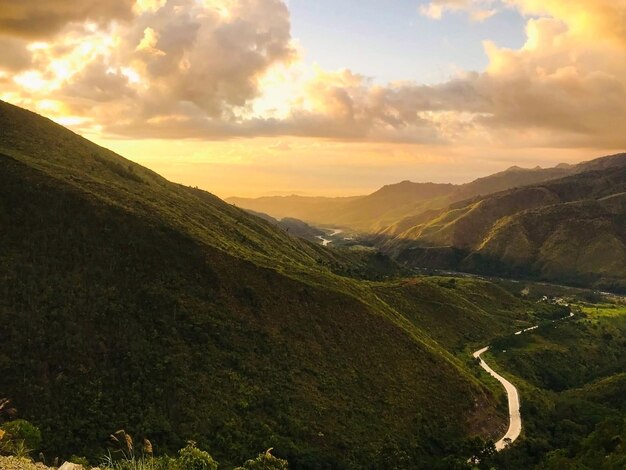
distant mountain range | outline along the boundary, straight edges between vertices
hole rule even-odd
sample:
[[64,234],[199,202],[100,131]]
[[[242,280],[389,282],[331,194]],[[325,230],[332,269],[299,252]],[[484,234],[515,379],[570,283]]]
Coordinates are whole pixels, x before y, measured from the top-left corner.
[[370,195],[350,199],[296,198],[229,199],[241,207],[255,207],[271,214],[276,207],[313,224],[344,226],[370,234],[378,247],[402,263],[413,267],[463,270],[498,275],[516,275],[621,290],[626,289],[626,245],[623,171],[626,166],[626,154],[618,154],[573,165],[561,164],[553,168],[524,169],[516,167],[461,185],[404,182],[384,187]]
[[539,168],[525,169],[514,167],[502,172],[461,185],[426,183],[417,183],[406,181],[385,186],[370,195],[341,198],[290,196],[263,197],[254,199],[233,197],[225,200],[239,207],[265,213],[275,218],[294,217],[316,225],[330,224],[367,232],[374,232],[385,228],[405,218],[418,215],[427,210],[445,207],[454,202],[511,188],[545,181],[575,173],[576,167],[562,164],[554,168],[543,169]]

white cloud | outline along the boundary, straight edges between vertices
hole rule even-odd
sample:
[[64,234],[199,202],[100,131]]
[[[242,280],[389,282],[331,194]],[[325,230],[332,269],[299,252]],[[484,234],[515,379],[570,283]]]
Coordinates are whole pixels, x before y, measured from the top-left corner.
[[467,11],[473,21],[483,21],[495,15],[498,11],[494,6],[496,0],[434,0],[419,7],[419,12],[424,16],[437,20],[441,19],[446,13],[451,12]]

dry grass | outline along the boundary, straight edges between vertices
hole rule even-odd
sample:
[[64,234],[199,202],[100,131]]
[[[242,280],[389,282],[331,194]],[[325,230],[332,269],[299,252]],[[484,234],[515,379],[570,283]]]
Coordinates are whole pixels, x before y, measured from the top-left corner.
[[21,458],[10,456],[0,456],[0,470],[50,470],[50,468],[41,463],[33,463],[30,459]]

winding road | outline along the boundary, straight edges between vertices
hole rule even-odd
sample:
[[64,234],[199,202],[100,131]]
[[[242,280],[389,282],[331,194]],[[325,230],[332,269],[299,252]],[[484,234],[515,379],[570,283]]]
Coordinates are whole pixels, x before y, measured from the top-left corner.
[[509,414],[509,426],[506,433],[495,445],[496,451],[500,451],[513,442],[519,437],[522,427],[520,408],[519,395],[517,389],[513,384],[493,370],[480,356],[489,349],[489,345],[473,353],[473,358],[478,358],[480,362],[480,366],[503,385],[507,393]]
[[[496,451],[501,451],[516,440],[520,436],[522,428],[522,423],[520,409],[519,393],[516,387],[505,378],[496,372],[482,359],[481,355],[489,350],[489,346],[473,352],[473,357],[479,359],[481,367],[502,384],[507,394],[509,414],[509,426],[507,432],[500,440],[495,443]],[[538,329],[538,325],[515,332],[515,335],[520,335],[524,333]],[[568,316],[554,321],[552,323],[574,317],[574,313],[570,312]]]

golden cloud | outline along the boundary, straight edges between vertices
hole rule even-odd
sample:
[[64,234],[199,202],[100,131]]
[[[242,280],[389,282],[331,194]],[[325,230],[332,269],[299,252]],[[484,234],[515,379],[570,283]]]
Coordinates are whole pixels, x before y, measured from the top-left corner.
[[39,39],[46,38],[59,32],[68,24],[90,20],[94,22],[107,22],[113,19],[123,19],[127,20],[132,17],[135,0],[16,0],[0,0],[0,34]]
[[[14,73],[10,97],[36,103],[44,99],[64,102],[63,112],[86,126],[97,125],[103,132],[134,137],[224,139],[235,136],[302,136],[338,139],[469,145],[504,143],[521,146],[568,146],[623,147],[626,142],[626,39],[626,0],[575,0],[566,3],[553,0],[444,0],[431,2],[423,12],[438,18],[447,11],[466,9],[471,13],[511,6],[528,15],[525,45],[518,49],[506,49],[489,42],[484,43],[490,64],[484,72],[467,72],[437,86],[403,82],[380,85],[350,70],[283,73],[284,86],[291,94],[280,98],[281,113],[272,113],[268,103],[255,107],[263,98],[265,78],[279,64],[286,69],[302,67],[291,39],[289,11],[282,0],[144,0],[134,5],[112,2],[109,10],[96,8],[66,15],[64,35],[38,45],[5,35],[0,41],[11,41],[16,54],[0,59],[0,72]],[[103,25],[73,24],[74,18],[123,17],[132,9],[133,21]],[[29,16],[27,6],[3,17]],[[261,108],[268,110],[268,115],[254,111]]]

